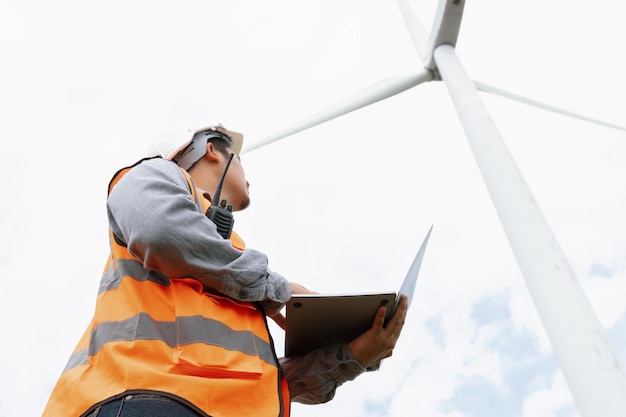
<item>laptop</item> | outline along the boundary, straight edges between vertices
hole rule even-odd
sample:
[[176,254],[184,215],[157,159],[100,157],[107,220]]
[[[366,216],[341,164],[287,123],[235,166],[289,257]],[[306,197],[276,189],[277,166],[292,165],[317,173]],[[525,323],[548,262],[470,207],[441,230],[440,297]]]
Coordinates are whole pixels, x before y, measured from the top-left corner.
[[400,299],[400,295],[407,295],[409,306],[412,301],[417,279],[429,238],[432,230],[431,226],[412,263],[398,292],[339,294],[330,295],[318,294],[295,294],[286,305],[286,313],[287,323],[285,337],[285,356],[299,356],[321,347],[341,343],[348,343],[371,328],[376,313],[380,305],[388,306],[385,321],[390,320],[396,309]]

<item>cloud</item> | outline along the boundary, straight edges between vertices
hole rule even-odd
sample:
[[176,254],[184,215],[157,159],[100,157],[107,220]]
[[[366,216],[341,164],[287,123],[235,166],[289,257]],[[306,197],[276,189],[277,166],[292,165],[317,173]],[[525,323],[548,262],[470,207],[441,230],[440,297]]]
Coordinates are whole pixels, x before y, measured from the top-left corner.
[[561,373],[556,373],[553,378],[547,379],[543,379],[536,381],[538,389],[529,395],[524,401],[522,417],[578,417],[580,416],[571,401],[571,396],[565,383],[565,381]]

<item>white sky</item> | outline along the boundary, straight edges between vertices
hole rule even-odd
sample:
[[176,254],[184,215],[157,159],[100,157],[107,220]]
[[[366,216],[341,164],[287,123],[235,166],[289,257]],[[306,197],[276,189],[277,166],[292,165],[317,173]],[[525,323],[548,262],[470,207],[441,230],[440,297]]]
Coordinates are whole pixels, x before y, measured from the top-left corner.
[[[105,191],[113,172],[143,156],[149,138],[169,121],[193,119],[208,124],[218,122],[245,133],[248,145],[386,77],[413,73],[422,67],[395,2],[382,0],[293,2],[287,1],[110,1],[102,4],[64,0],[55,2],[3,0],[0,4],[0,102],[2,147],[0,225],[0,333],[0,416],[14,417],[39,414],[70,353],[91,316],[100,274],[107,254]],[[236,217],[236,228],[250,246],[268,253],[272,269],[323,293],[396,289],[428,227],[435,226],[405,329],[394,355],[378,373],[365,375],[339,389],[336,399],[324,406],[294,406],[293,416],[327,415],[465,417],[497,415],[501,417],[574,417],[578,414],[480,176],[443,83],[432,82],[243,156],[254,204]],[[567,256],[623,364],[626,360],[626,189],[626,133],[553,114],[490,95],[482,97]],[[626,112],[624,4],[618,0],[503,2],[467,2],[456,52],[472,78],[558,106],[623,125]],[[427,29],[432,23],[436,1],[414,1],[414,9]],[[282,351],[282,336],[274,327],[277,346]]]

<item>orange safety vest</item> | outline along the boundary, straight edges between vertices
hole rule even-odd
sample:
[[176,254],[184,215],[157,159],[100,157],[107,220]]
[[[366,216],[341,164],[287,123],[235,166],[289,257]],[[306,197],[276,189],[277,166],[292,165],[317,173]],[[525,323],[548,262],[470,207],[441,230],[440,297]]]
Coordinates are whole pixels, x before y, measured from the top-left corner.
[[[290,404],[287,382],[282,375],[263,311],[254,304],[203,291],[201,283],[190,278],[150,279],[151,272],[145,269],[110,232],[111,255],[106,265],[94,316],[88,328],[80,340],[53,391],[42,417],[75,417],[83,415],[95,405],[131,392],[151,392],[172,397],[213,417],[270,416],[289,416]],[[211,203],[195,189],[189,175],[181,169],[189,184],[192,195],[205,211]],[[231,239],[233,246],[243,251],[245,243],[233,232]],[[130,167],[118,172],[109,185],[109,193],[122,176],[129,171]]]

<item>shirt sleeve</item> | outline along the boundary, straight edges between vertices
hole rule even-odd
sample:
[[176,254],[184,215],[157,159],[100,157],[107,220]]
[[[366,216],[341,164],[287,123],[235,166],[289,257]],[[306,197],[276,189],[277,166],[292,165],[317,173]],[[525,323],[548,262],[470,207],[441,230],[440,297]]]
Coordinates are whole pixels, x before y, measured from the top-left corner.
[[331,347],[317,349],[303,356],[280,358],[281,367],[287,380],[292,401],[307,404],[316,404],[328,402],[334,397],[337,388],[345,382],[353,380],[364,372],[378,369],[378,366],[366,369],[356,360],[352,357],[352,353],[347,345],[336,345]]
[[196,279],[205,286],[237,300],[262,303],[270,313],[279,310],[291,295],[289,283],[285,278],[269,269],[267,256],[252,249],[239,250],[233,247],[230,241],[222,238],[218,233],[215,224],[206,217],[194,202],[188,183],[177,165],[169,161],[158,158],[145,161],[134,167],[120,179],[109,195],[107,202],[109,224],[115,236],[126,244],[129,252],[141,262],[146,269],[157,271],[171,278],[183,277]]

